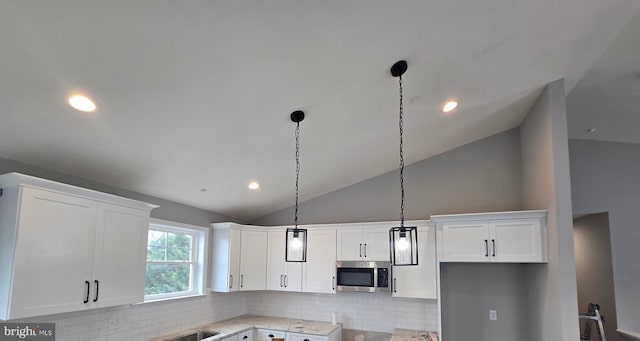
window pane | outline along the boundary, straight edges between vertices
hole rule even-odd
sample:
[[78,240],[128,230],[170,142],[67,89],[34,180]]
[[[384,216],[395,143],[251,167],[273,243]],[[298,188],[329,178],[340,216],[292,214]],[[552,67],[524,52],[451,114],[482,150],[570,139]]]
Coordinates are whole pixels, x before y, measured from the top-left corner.
[[165,261],[166,259],[166,248],[162,246],[148,246],[147,261]]
[[191,264],[181,264],[175,265],[171,264],[147,264],[146,279],[145,295],[170,293],[188,291],[190,290]]
[[166,246],[167,240],[167,233],[165,232],[153,230],[150,229],[148,233],[148,245],[157,246]]
[[187,261],[187,262],[191,261],[191,248],[168,248],[167,251],[167,261]]
[[167,246],[171,248],[187,248],[191,249],[192,245],[192,236],[187,234],[173,233],[168,233]]

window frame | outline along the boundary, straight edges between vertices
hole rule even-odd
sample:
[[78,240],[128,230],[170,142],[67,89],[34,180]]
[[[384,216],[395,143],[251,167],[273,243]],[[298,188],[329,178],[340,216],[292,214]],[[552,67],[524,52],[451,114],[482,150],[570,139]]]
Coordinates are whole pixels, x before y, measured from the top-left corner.
[[[191,262],[193,270],[190,279],[190,290],[186,291],[158,294],[144,294],[144,302],[148,302],[187,297],[191,297],[205,294],[205,283],[207,276],[207,255],[208,251],[207,249],[209,237],[209,229],[205,227],[158,219],[150,218],[148,230],[161,231],[163,232],[187,234],[192,236]],[[147,260],[148,254],[148,239],[145,258],[145,285],[144,289],[146,290],[146,269],[148,264],[184,264],[188,262],[176,261],[171,261],[163,262]]]

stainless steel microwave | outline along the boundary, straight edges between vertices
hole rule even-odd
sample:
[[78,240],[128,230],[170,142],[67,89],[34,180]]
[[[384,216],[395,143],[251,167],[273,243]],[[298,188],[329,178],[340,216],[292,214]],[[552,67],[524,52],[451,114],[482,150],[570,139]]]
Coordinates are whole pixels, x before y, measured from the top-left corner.
[[390,293],[391,291],[389,280],[391,271],[390,262],[380,261],[336,261],[337,270],[336,291],[376,292]]

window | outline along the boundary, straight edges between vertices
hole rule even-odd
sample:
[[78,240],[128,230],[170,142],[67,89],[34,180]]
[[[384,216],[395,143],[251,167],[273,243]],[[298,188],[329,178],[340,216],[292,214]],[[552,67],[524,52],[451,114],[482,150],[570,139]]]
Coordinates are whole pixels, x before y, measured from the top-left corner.
[[152,220],[148,232],[145,301],[203,294],[205,266],[204,262],[206,233],[207,229],[200,227],[165,221]]

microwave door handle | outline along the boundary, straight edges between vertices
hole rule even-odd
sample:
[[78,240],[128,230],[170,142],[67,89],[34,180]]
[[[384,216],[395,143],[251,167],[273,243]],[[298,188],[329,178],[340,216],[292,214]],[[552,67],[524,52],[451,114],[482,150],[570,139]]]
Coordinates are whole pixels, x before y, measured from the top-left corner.
[[375,267],[373,269],[373,287],[374,289],[378,287],[378,269],[379,268]]

